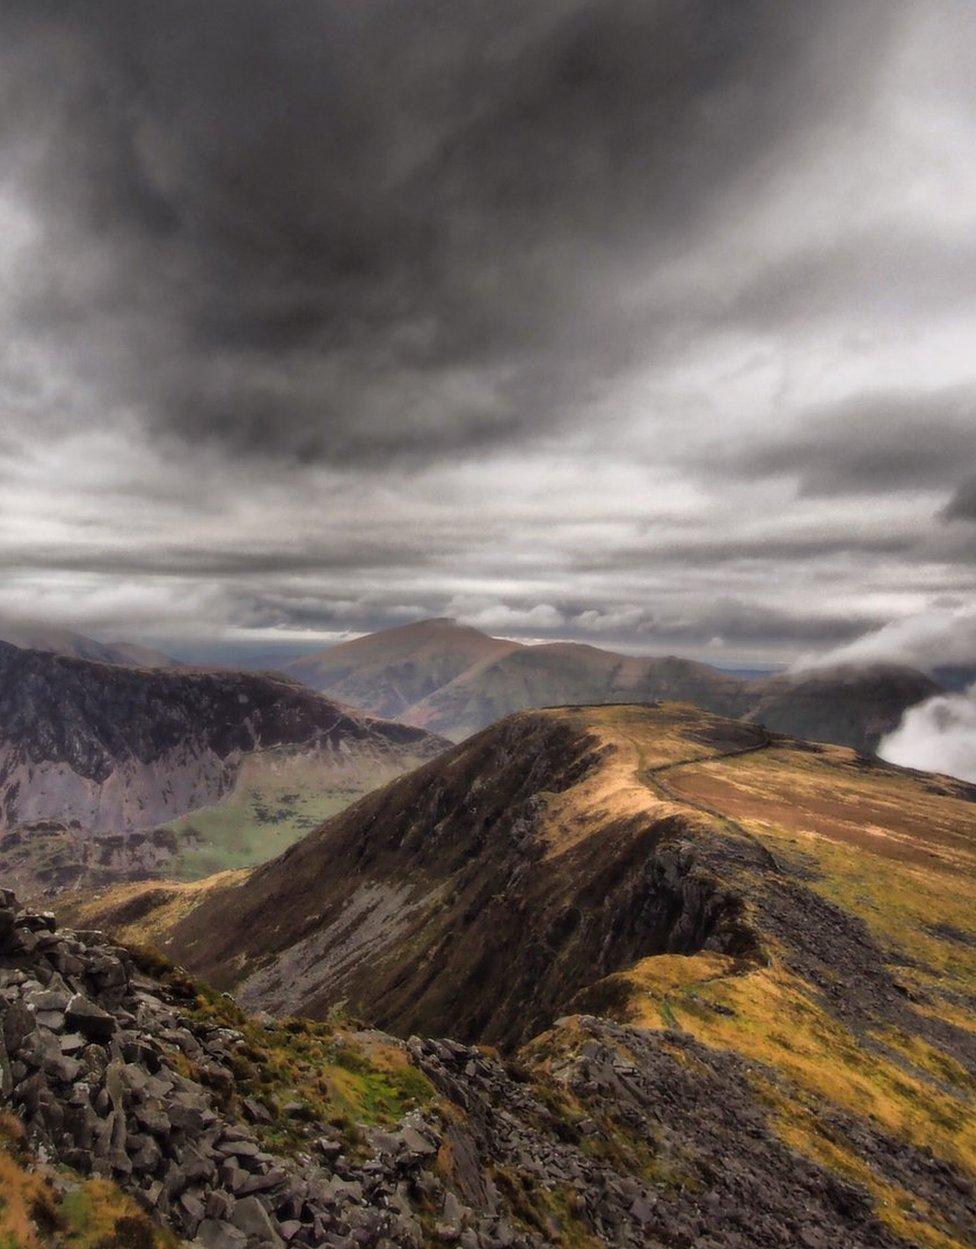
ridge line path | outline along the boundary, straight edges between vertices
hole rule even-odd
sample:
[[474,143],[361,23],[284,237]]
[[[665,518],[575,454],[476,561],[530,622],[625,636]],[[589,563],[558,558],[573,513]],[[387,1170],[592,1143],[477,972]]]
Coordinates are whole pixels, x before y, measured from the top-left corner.
[[721,760],[754,753],[770,748],[774,743],[773,737],[764,729],[759,727],[760,740],[747,746],[693,756],[647,767],[640,758],[637,776],[650,789],[655,789],[668,800],[697,810],[720,822],[727,829],[750,842],[759,849],[768,866],[782,875],[782,865],[760,838],[738,822],[707,803],[693,799],[674,790],[666,781],[660,778],[663,773],[681,767]]
[[[688,806],[718,821],[726,830],[738,835],[752,844],[760,851],[768,865],[781,876],[783,870],[777,859],[758,837],[736,821],[706,803],[697,801],[675,791],[665,780],[659,779],[662,773],[682,767],[755,753],[770,748],[774,743],[773,737],[762,726],[756,726],[760,740],[748,746],[689,757],[647,767],[643,762],[643,752],[635,739],[630,739],[638,752],[637,778],[650,790],[657,790],[659,795],[680,805]],[[734,962],[731,967],[715,976],[709,976],[682,986],[666,990],[662,996],[659,1008],[664,1025],[683,1033],[687,1031],[673,1011],[678,998],[694,998],[698,991],[710,984],[742,975],[742,968]]]

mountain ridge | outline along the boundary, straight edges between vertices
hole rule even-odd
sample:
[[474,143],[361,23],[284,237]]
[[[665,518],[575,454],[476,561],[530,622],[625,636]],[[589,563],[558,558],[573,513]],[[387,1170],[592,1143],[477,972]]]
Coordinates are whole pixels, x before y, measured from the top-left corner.
[[940,692],[942,687],[923,673],[894,664],[815,669],[748,680],[694,660],[674,656],[644,657],[617,653],[579,642],[522,643],[494,638],[444,617],[372,633],[289,664],[286,670],[310,686],[375,713],[384,713],[458,741],[512,712],[540,706],[677,699],[721,715],[768,721],[778,730],[872,752],[885,734],[896,728],[905,709]]
[[[667,1104],[675,1085],[662,1054],[681,1055],[694,1096],[719,1097],[734,1136],[711,1159],[705,1191],[744,1158],[743,1124],[855,1187],[885,1232],[846,1229],[838,1243],[858,1245],[891,1233],[899,1244],[951,1249],[976,1243],[976,1038],[970,1024],[976,1001],[976,817],[976,787],[673,703],[564,708],[518,713],[347,809],[271,863],[188,896],[180,887],[126,887],[67,907],[73,922],[111,927],[124,941],[153,940],[195,972],[238,994],[247,1008],[328,1018],[339,1003],[392,1035],[451,1035],[462,1044],[493,1045],[522,1064],[568,1080],[573,1100],[595,1087],[612,1090],[600,1116],[644,1123],[642,1107]],[[771,1233],[738,1223],[684,1230],[676,1243],[759,1246],[829,1243],[795,1239],[812,1224],[805,1203],[793,1201],[793,1230]],[[682,1134],[702,1109],[689,1101],[673,1122]],[[709,1081],[728,1062],[738,1091]]]

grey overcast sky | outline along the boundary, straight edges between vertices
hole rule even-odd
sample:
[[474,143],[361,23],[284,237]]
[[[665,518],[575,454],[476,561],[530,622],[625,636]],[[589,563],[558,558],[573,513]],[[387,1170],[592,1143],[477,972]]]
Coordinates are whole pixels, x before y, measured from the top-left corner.
[[513,637],[573,637],[650,653],[668,650],[731,665],[897,650],[914,659],[976,660],[976,6],[969,0],[159,0],[3,0],[0,32],[0,612],[181,646],[314,645],[348,633],[444,613]]

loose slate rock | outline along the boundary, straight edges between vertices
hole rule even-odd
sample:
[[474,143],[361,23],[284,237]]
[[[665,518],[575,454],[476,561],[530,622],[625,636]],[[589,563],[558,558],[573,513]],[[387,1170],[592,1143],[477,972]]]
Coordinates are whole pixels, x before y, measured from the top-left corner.
[[66,1021],[70,1027],[82,1033],[94,1041],[102,1043],[110,1041],[115,1033],[116,1023],[114,1016],[80,994],[76,994],[69,1000],[66,1011]]

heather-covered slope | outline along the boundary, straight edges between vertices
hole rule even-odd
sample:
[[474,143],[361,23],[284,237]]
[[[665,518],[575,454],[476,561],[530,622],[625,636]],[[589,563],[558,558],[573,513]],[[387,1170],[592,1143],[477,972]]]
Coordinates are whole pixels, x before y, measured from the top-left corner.
[[905,709],[939,692],[940,686],[920,672],[889,665],[809,671],[750,682],[701,663],[675,657],[652,658],[624,655],[577,643],[526,645],[491,638],[448,620],[434,620],[383,631],[290,664],[290,673],[316,689],[377,714],[390,715],[458,741],[514,711],[568,703],[603,704],[667,699],[688,702],[714,713],[762,722],[779,731],[873,752],[882,736],[897,726]]
[[222,798],[235,787],[248,761],[259,755],[267,769],[280,759],[311,755],[336,782],[346,777],[359,792],[436,754],[443,743],[416,728],[383,722],[341,707],[295,683],[259,674],[181,670],[167,671],[125,668],[21,649],[0,642],[0,829],[52,820],[98,834],[120,835],[154,826]]

